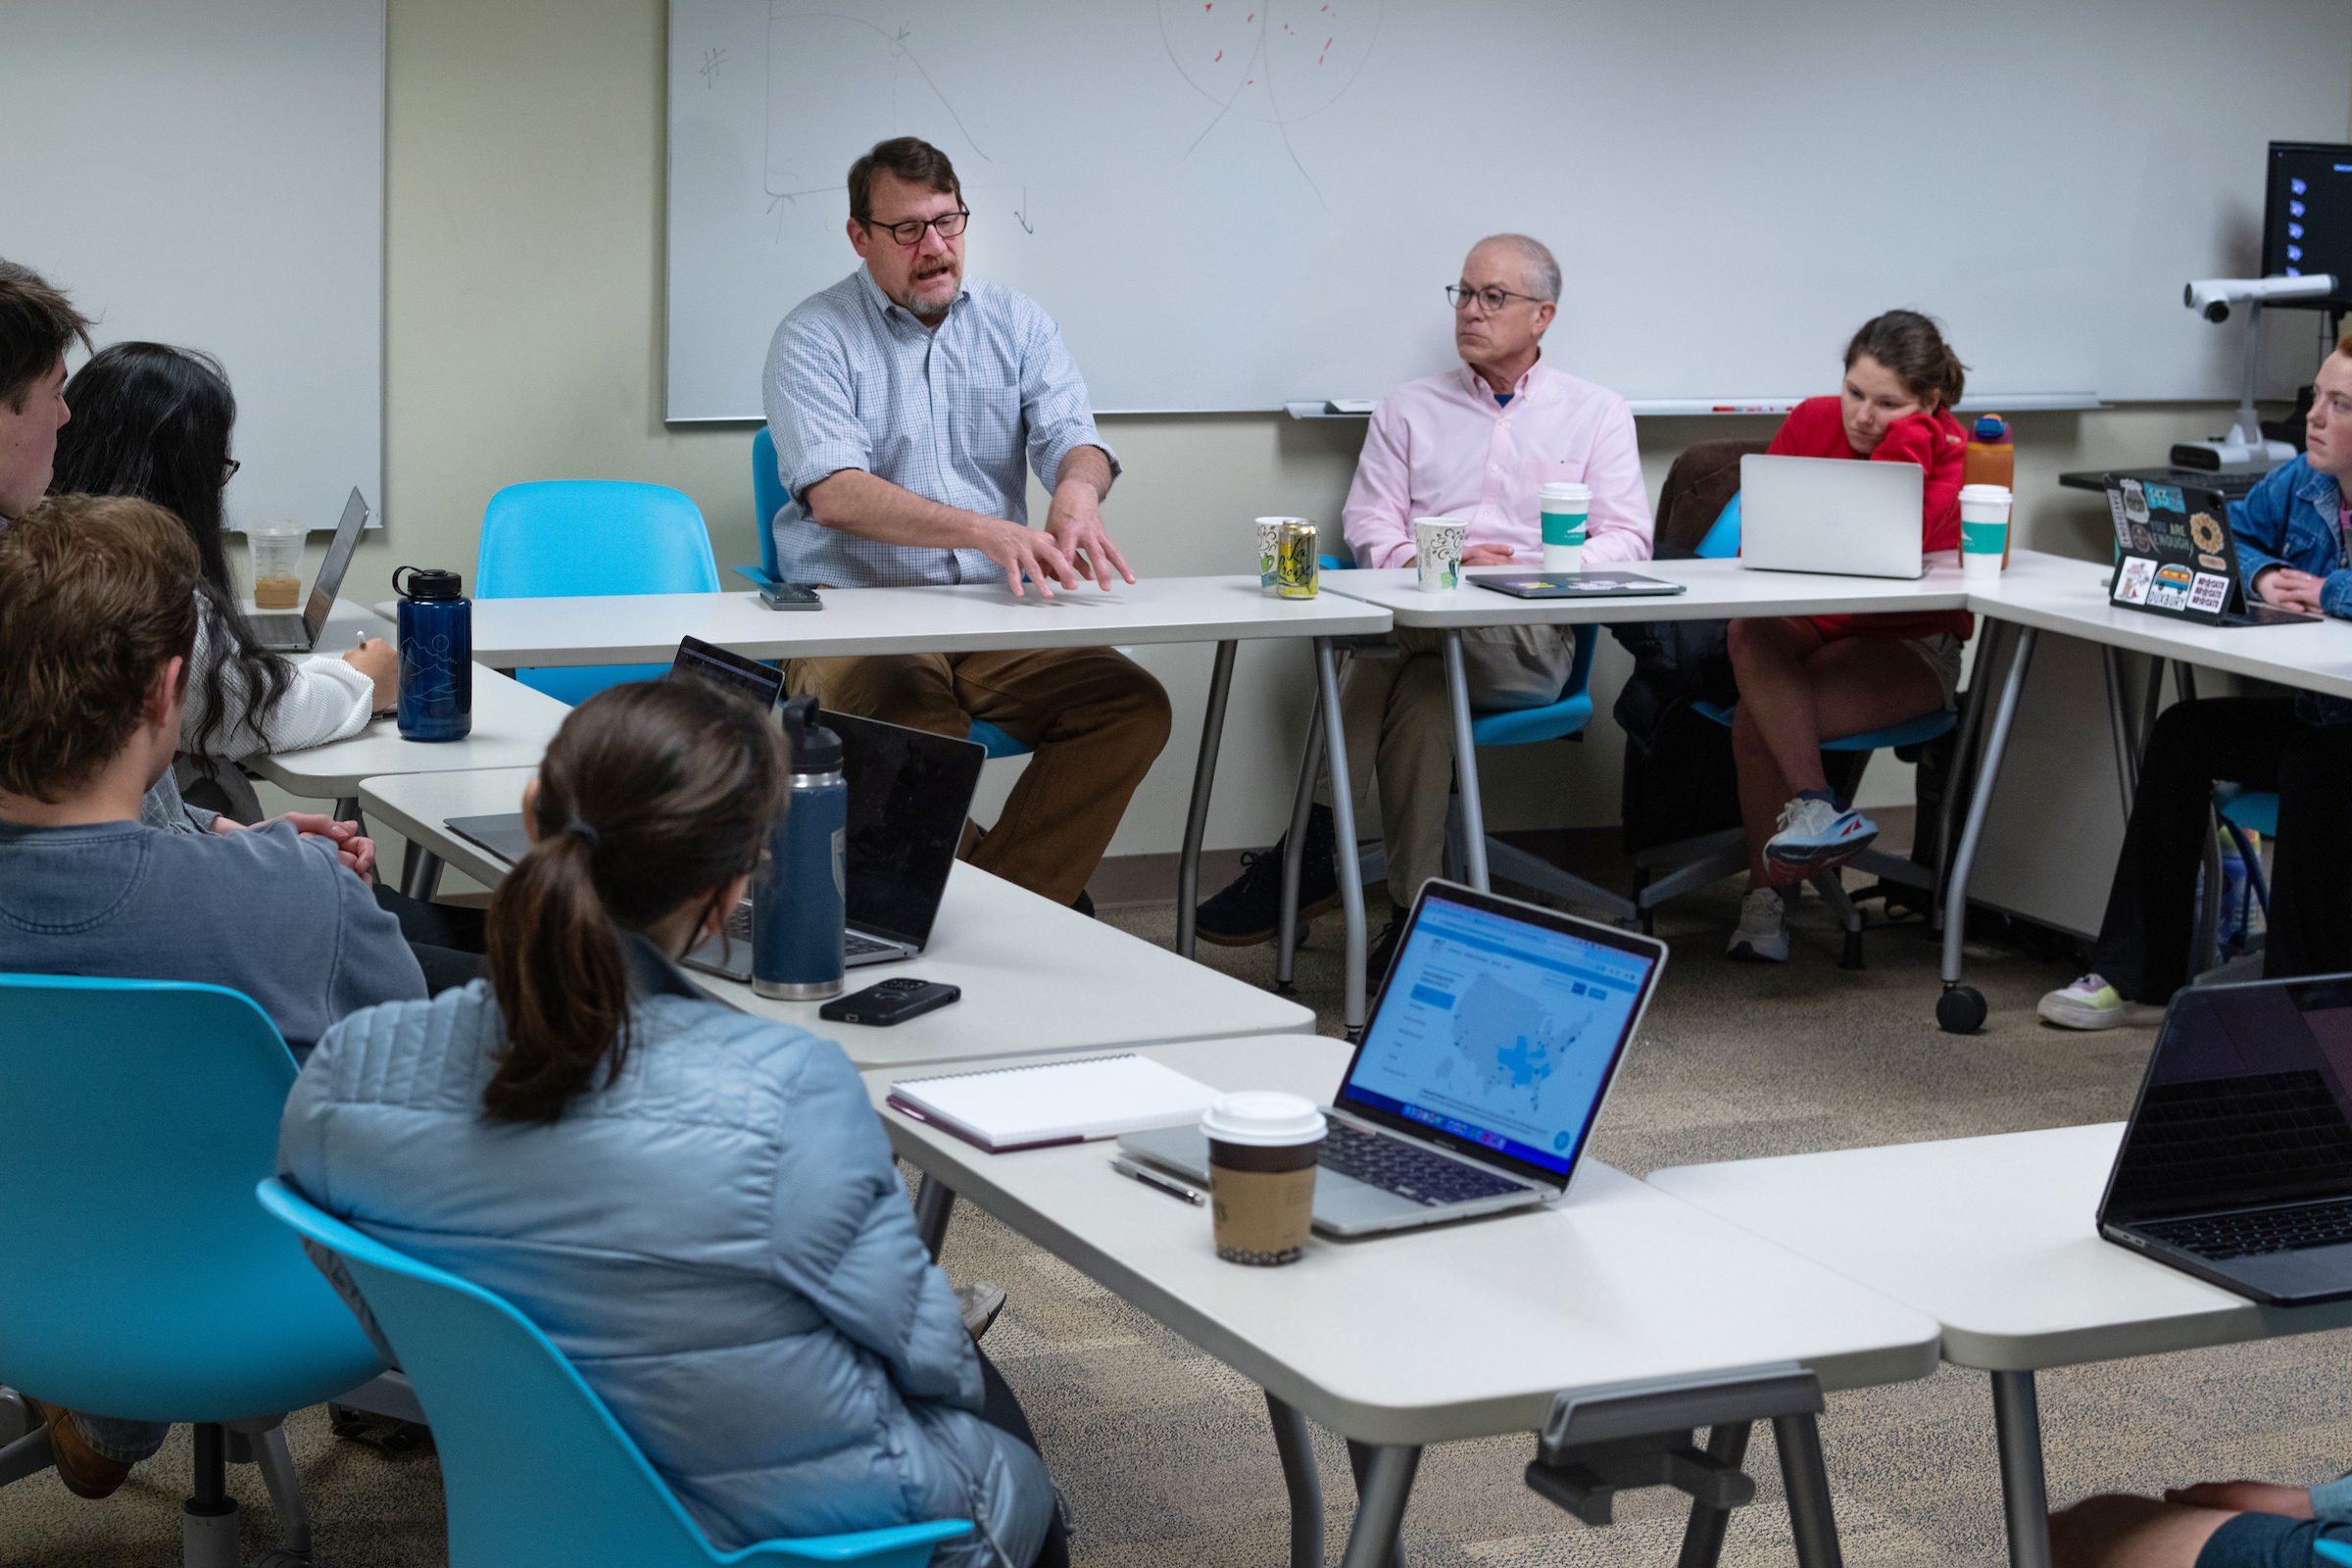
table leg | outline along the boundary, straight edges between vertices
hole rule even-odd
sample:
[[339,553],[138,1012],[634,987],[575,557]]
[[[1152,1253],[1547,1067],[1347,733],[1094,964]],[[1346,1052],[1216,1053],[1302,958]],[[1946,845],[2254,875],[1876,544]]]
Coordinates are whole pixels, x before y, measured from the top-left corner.
[[[1731,1513],[1694,1498],[1676,1568],[1717,1568]],[[1706,1451],[1710,1458],[1736,1469],[1742,1464],[1750,1439],[1753,1422],[1726,1422],[1711,1429]]]
[[2136,763],[2126,712],[2127,704],[2121,669],[2121,652],[2112,645],[2102,644],[2101,652],[2111,729],[2111,738],[2115,753],[2119,787],[2125,818],[2130,817],[2136,789]]
[[1993,715],[1983,760],[1978,770],[1966,822],[1945,887],[1943,902],[1944,923],[1941,976],[1947,991],[1962,979],[1967,884],[1985,817],[1996,788],[2004,750],[2037,636],[2036,628],[2022,626],[2017,631],[2015,651]]
[[1286,837],[1277,928],[1276,990],[1286,995],[1293,989],[1298,934],[1298,892],[1302,874],[1305,837],[1311,812],[1313,791],[1323,751],[1323,734],[1321,726],[1322,699],[1318,692],[1311,711],[1309,727]]
[[915,1217],[919,1238],[929,1257],[936,1264],[943,1247],[955,1200],[955,1193],[935,1175],[925,1172],[920,1179],[914,1202]]
[[1324,1568],[1324,1519],[1319,1478],[1306,1418],[1269,1392],[1265,1396],[1288,1494],[1291,1513],[1291,1568]]
[[1314,646],[1328,766],[1333,780],[1336,856],[1347,928],[1345,1021],[1351,1040],[1363,1026],[1365,1014],[1367,934],[1360,870],[1354,849],[1356,838],[1348,766],[1338,687],[1336,659],[1332,638],[1317,637]]
[[[1444,633],[1444,652],[1453,730],[1457,785],[1465,842],[1466,873],[1469,883],[1481,892],[1491,891],[1482,808],[1472,730],[1472,722],[1459,629],[1447,628]],[[1409,903],[1416,890],[1404,890],[1404,899],[1398,900],[1392,888],[1392,902]]]
[[2051,1554],[2047,1526],[2047,1501],[2034,1374],[2030,1371],[1995,1371],[1990,1374],[2011,1568],[2050,1568]]
[[1940,933],[1943,928],[1943,903],[1938,895],[1955,857],[1954,831],[1957,804],[1983,723],[1986,701],[1985,686],[1989,671],[1997,665],[1997,647],[2003,624],[1986,619],[1962,708],[1953,755],[1951,776],[1944,781],[1938,806],[1937,881],[1930,911],[1930,932]]
[[1832,1499],[1815,1415],[1808,1411],[1774,1417],[1775,1436],[1783,1472],[1798,1568],[1841,1568],[1841,1555],[1837,1536]]
[[2174,661],[2173,666],[2176,689],[2182,702],[2193,702],[2198,700],[2194,665],[2185,661]]
[[2135,771],[2160,713],[2167,662],[2160,657],[2150,656],[2148,681],[2138,732],[2134,738]]
[[332,814],[333,820],[350,822],[364,825],[359,800],[356,796],[346,796],[335,799]]
[[406,896],[429,903],[436,893],[444,862],[441,856],[413,843],[409,847],[410,854],[405,858],[400,891]]
[[1230,640],[1217,642],[1179,868],[1176,952],[1186,958],[1194,957],[1196,913],[1199,901],[1199,864],[1238,642]]
[[1420,1446],[1361,1446],[1349,1441],[1350,1459],[1356,1473],[1358,1503],[1341,1568],[1404,1568],[1400,1538],[1401,1521],[1422,1451]]

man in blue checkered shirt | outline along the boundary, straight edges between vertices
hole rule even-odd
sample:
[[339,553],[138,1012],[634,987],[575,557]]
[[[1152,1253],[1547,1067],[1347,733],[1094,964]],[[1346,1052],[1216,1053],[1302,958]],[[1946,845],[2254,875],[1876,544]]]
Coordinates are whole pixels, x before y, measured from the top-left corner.
[[[848,239],[864,265],[795,308],[776,328],[763,374],[764,406],[788,501],[770,519],[784,579],[839,587],[1004,581],[1011,594],[1137,580],[1104,529],[1100,506],[1119,468],[1093,423],[1086,387],[1051,317],[1023,294],[963,275],[966,211],[951,161],[928,143],[907,136],[880,143],[850,170]],[[961,737],[985,720],[1035,751],[993,830],[966,845],[972,863],[1063,904],[1091,910],[1084,887],[1170,729],[1169,702],[1155,678],[1113,649],[789,660],[788,689],[817,695],[823,707]],[[1054,492],[1044,528],[1027,526],[1025,462]]]

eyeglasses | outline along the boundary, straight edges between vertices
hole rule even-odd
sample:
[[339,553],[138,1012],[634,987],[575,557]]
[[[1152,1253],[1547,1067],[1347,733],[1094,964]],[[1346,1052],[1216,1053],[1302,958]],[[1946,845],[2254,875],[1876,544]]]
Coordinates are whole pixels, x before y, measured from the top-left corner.
[[878,229],[888,232],[901,247],[911,247],[920,243],[926,228],[934,228],[943,240],[956,238],[963,232],[970,215],[968,210],[961,209],[928,220],[910,220],[897,223],[883,224],[861,220],[869,230]]
[[1544,303],[1534,296],[1505,290],[1497,286],[1471,288],[1459,285],[1446,285],[1445,292],[1450,306],[1457,311],[1465,310],[1474,302],[1481,304],[1491,313],[1502,310],[1510,300],[1521,299],[1536,303]]
[[225,466],[221,481],[224,486],[241,469],[241,463],[237,460],[230,459]]

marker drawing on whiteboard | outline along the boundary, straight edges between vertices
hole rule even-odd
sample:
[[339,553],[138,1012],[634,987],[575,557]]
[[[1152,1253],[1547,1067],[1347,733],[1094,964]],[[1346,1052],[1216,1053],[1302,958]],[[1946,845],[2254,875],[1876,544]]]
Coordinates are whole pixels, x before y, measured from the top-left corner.
[[[864,30],[878,39],[888,59],[909,65],[956,126],[972,153],[984,162],[995,162],[977,143],[957,110],[909,45],[914,29],[906,23],[889,31],[864,18],[830,12],[790,9],[784,0],[771,0],[768,19],[767,146],[775,146],[775,112],[779,91],[790,92],[791,83],[779,81],[776,74],[777,27],[819,22],[837,23]],[[770,198],[767,211],[776,213],[800,196],[831,193],[846,190],[846,178],[811,187],[793,177],[790,159],[763,169],[763,193]]]
[[1027,215],[1027,187],[1023,186],[1023,190],[1021,207],[1014,215],[1026,233],[1034,234],[1035,230]]
[[706,51],[705,59],[699,71],[708,89],[716,87],[716,79],[731,57],[731,51],[723,47],[715,47]]
[[1221,13],[1215,0],[1204,0],[1197,9],[1187,0],[1158,0],[1160,30],[1169,61],[1216,110],[1183,155],[1188,161],[1217,129],[1240,115],[1273,125],[1287,156],[1319,204],[1328,205],[1292,137],[1292,127],[1331,107],[1352,84],[1369,56],[1381,25],[1382,0],[1342,0],[1307,14],[1303,0],[1279,0],[1271,8],[1246,11],[1240,24],[1233,22],[1230,3]]

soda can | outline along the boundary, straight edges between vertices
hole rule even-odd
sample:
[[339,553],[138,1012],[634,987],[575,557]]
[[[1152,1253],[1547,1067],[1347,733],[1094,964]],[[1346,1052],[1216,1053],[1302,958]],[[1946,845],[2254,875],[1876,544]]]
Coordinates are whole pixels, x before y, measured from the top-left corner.
[[1319,560],[1316,524],[1306,520],[1288,520],[1283,525],[1278,556],[1277,588],[1279,597],[1290,599],[1314,598],[1318,592]]

